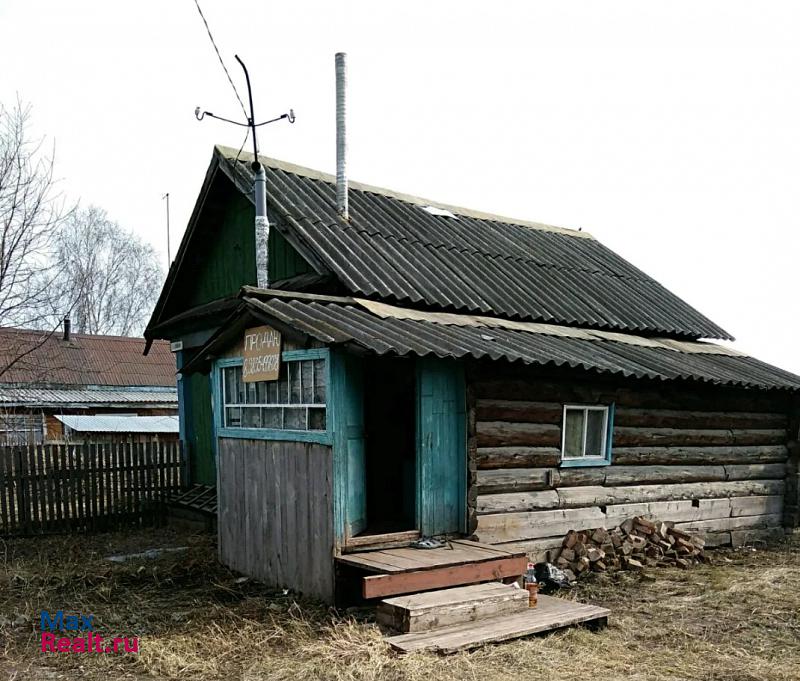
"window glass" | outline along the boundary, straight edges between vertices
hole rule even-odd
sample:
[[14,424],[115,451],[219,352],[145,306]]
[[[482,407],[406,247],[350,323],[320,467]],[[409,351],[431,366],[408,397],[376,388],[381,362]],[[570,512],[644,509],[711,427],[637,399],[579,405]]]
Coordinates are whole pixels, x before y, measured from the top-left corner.
[[605,423],[605,410],[587,410],[587,420],[586,443],[584,456],[597,457],[602,457],[606,454],[603,450]]
[[608,407],[582,406],[566,406],[564,412],[562,458],[567,459],[581,459],[586,458],[601,459],[606,457],[607,451],[606,442],[608,423]]
[[326,367],[324,359],[282,361],[278,380],[244,383],[241,366],[223,367],[222,372],[224,406],[223,413],[225,427],[260,429],[307,430],[326,431]]
[[564,428],[565,428],[564,449],[564,457],[582,457],[583,429],[584,414],[583,410],[568,409],[566,412]]

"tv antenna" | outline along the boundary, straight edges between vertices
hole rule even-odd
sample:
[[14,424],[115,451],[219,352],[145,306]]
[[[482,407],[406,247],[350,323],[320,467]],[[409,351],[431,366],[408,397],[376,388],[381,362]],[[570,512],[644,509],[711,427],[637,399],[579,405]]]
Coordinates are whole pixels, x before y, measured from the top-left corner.
[[256,128],[285,119],[293,124],[296,119],[293,109],[277,117],[257,123],[255,118],[251,84],[247,67],[237,54],[235,58],[244,71],[248,92],[250,114],[245,123],[216,115],[208,111],[202,111],[198,105],[195,110],[195,116],[199,122],[207,116],[231,124],[248,128],[253,137],[253,160],[251,167],[254,173],[254,186],[257,278],[258,286],[265,289],[268,285],[268,252],[267,245],[269,233],[269,226],[266,205],[266,173],[259,160],[259,153]]

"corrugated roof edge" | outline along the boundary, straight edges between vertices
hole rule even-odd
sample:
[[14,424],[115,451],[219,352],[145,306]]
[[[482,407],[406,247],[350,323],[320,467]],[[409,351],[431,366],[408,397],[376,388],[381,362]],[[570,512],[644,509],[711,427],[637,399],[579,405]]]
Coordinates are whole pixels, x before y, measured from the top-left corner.
[[[556,233],[578,238],[595,239],[589,232],[493,214],[463,207],[451,205],[385,188],[349,180],[350,188],[366,192],[374,193],[424,207],[431,206],[449,211],[457,215],[501,223],[512,224],[538,230]],[[335,176],[324,172],[272,158],[259,155],[259,161],[268,167],[332,184],[336,182]],[[238,157],[239,161],[252,162],[254,154],[217,144],[214,149],[228,161],[233,161]]]
[[[326,344],[347,347],[354,342],[359,351],[370,350],[380,355],[394,352],[445,357],[518,361],[545,366],[570,366],[608,375],[665,380],[685,379],[709,384],[767,390],[782,389],[800,392],[800,377],[727,347],[700,341],[675,342],[671,339],[658,339],[627,334],[600,332],[546,324],[519,324],[500,319],[447,313],[426,313],[344,296],[326,296],[244,287],[240,293],[242,304],[184,368],[184,372],[207,371],[211,361],[252,323],[267,323],[298,338],[313,338]],[[553,341],[568,343],[587,343],[600,351],[594,364],[574,353],[575,347],[553,345]],[[494,341],[467,327],[490,327],[495,323],[503,346],[492,352],[483,341]],[[507,335],[509,331],[522,331],[524,337],[545,339],[531,350]],[[458,354],[429,345],[432,337],[448,342],[456,342]],[[369,317],[376,322],[390,322],[390,340],[380,341],[379,325],[370,326]],[[349,331],[336,307],[357,315],[358,322]],[[440,337],[430,333],[438,327],[443,329],[458,327],[463,329]],[[411,333],[414,323],[428,323],[419,334]],[[298,317],[298,303],[309,306]]]

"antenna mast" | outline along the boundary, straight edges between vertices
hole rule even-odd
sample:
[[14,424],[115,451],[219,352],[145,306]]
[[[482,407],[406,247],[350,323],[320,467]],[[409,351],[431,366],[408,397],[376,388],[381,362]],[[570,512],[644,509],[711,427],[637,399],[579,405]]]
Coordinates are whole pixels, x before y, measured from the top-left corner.
[[166,225],[167,247],[167,254],[168,258],[167,267],[167,271],[169,271],[171,264],[170,237],[170,214],[169,191],[162,196],[162,200],[166,200]]
[[198,120],[202,120],[206,116],[244,127],[248,127],[253,139],[253,160],[251,167],[254,174],[255,227],[256,249],[257,285],[261,288],[267,288],[269,284],[268,277],[268,251],[269,225],[267,213],[266,186],[266,175],[265,170],[259,160],[259,154],[256,128],[279,120],[286,119],[293,124],[296,119],[292,109],[278,117],[259,123],[255,122],[254,108],[251,85],[248,71],[243,61],[236,55],[234,56],[244,71],[248,92],[250,115],[245,123],[217,116],[210,112],[206,111],[201,112],[200,107],[196,108],[195,115]]

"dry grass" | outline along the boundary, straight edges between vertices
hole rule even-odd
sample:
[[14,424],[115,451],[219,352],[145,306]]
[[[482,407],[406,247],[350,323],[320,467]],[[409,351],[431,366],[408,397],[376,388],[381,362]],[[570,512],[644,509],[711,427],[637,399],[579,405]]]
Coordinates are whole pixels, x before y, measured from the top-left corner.
[[[211,538],[159,530],[85,537],[10,541],[0,549],[0,679],[184,679],[213,680],[298,679],[372,680],[499,679],[638,679],[652,681],[683,679],[739,681],[800,679],[800,541],[766,549],[713,552],[713,563],[687,571],[659,569],[643,577],[625,573],[591,578],[570,596],[612,608],[611,627],[598,633],[578,628],[447,657],[425,654],[398,656],[389,651],[367,613],[344,613],[267,590],[251,582],[238,583],[236,576],[215,563]],[[36,619],[40,610],[60,608],[93,613],[103,635],[140,636],[140,655],[76,655],[39,653]],[[109,554],[151,547],[189,545],[189,553],[118,565],[103,560]],[[29,616],[31,623],[8,624],[20,615]]]

